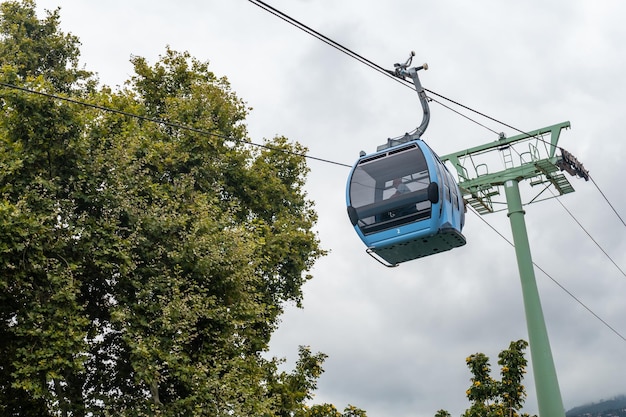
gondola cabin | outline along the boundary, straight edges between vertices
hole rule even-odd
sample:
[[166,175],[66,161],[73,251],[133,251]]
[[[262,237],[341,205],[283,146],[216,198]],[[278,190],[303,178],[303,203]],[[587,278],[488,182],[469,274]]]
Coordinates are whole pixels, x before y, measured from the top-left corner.
[[400,263],[449,250],[467,243],[461,232],[464,224],[465,211],[462,196],[457,183],[439,158],[424,141],[418,139],[387,148],[359,158],[353,167],[348,180],[346,195],[349,218],[358,235],[365,244],[369,253],[388,266],[394,266]]

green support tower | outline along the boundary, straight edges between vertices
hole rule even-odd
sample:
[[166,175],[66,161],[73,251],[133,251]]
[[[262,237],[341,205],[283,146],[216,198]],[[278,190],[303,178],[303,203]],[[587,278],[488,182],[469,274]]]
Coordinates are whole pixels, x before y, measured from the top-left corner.
[[[570,127],[569,121],[558,124],[509,138],[501,134],[499,140],[469,149],[443,156],[441,160],[450,162],[458,172],[460,186],[467,204],[482,215],[494,212],[494,201],[504,190],[520,276],[538,404],[540,417],[564,417],[565,413],[536,282],[524,215],[523,205],[519,185],[522,180],[529,180],[532,187],[540,187],[540,192],[526,204],[538,201],[545,191],[552,187],[561,195],[575,191],[568,180],[561,171],[589,180],[588,171],[568,152],[557,146],[561,130]],[[489,173],[489,167],[499,160],[500,164],[504,163],[504,169],[493,173]],[[494,151],[499,151],[501,158],[494,158]]]

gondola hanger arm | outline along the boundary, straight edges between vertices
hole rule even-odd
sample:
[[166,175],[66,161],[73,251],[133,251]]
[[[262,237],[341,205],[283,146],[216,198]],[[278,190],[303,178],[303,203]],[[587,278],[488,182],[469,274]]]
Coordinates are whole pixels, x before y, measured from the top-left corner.
[[419,79],[418,71],[422,70],[428,70],[428,64],[426,63],[416,67],[410,67],[412,60],[416,53],[412,50],[409,57],[403,64],[398,63],[394,64],[394,71],[388,71],[395,76],[402,79],[410,78],[414,83],[423,111],[423,117],[420,125],[413,134],[407,136],[406,141],[420,139],[428,126],[430,118],[430,112],[426,94]]

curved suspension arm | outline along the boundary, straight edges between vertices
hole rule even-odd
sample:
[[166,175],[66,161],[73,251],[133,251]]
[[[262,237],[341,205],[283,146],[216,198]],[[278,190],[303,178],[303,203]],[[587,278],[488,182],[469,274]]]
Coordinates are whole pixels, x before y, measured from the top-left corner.
[[428,126],[430,119],[430,112],[426,94],[419,79],[418,71],[423,69],[427,70],[429,65],[425,63],[421,66],[408,68],[412,61],[413,56],[415,56],[415,52],[412,51],[410,56],[404,64],[394,64],[395,68],[394,75],[400,78],[405,79],[410,76],[415,86],[423,111],[423,115],[422,122],[416,130],[416,132],[411,135],[411,140],[420,138],[423,134]]

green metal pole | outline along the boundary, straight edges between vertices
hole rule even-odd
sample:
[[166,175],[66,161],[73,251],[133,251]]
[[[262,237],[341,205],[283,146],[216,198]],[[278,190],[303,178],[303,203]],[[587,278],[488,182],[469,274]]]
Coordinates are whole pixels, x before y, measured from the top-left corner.
[[534,272],[523,209],[517,180],[507,180],[504,185],[508,209],[508,216],[510,220],[521,282],[528,331],[532,365],[533,369],[540,417],[564,417],[565,414],[544,318]]

